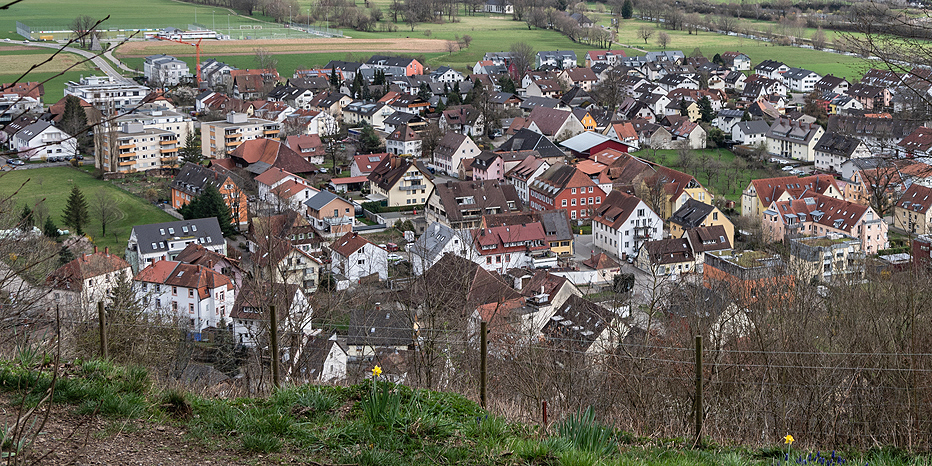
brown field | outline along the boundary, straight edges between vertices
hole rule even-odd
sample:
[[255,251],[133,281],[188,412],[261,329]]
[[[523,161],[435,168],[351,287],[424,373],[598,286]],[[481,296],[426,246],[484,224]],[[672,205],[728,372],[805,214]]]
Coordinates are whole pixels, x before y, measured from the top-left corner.
[[[393,38],[389,39],[322,39],[273,39],[222,41],[206,41],[201,43],[202,56],[207,55],[227,56],[232,55],[253,55],[256,48],[264,48],[273,54],[280,53],[290,53],[372,52],[383,51],[421,53],[442,52],[447,50],[447,41],[432,39]],[[128,57],[143,57],[154,54],[163,53],[179,56],[195,56],[194,50],[191,46],[163,41],[133,41],[120,46],[117,55]]]
[[[33,54],[26,54],[24,55],[11,55],[3,56],[3,73],[8,74],[17,74],[29,70],[31,66],[46,58],[45,56]],[[60,54],[54,58],[51,62],[44,64],[33,71],[38,72],[58,72],[63,71],[76,63],[81,59],[79,56],[71,54]]]

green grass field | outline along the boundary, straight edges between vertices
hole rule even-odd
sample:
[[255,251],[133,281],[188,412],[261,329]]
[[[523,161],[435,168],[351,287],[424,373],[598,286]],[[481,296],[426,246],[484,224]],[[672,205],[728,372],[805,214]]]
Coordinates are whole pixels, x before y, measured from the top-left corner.
[[[756,169],[750,168],[740,160],[736,162],[736,155],[731,151],[724,149],[706,149],[693,151],[695,160],[690,167],[683,167],[678,154],[676,150],[659,150],[655,153],[647,150],[641,150],[633,154],[674,169],[693,175],[701,184],[715,196],[722,196],[729,200],[740,202],[741,194],[744,188],[753,180],[773,176],[767,169]],[[707,172],[700,166],[702,157],[707,157],[716,164],[718,169]]]
[[[50,216],[61,229],[68,229],[61,223],[61,215],[65,207],[72,185],[78,185],[88,202],[91,218],[85,231],[99,248],[110,247],[110,250],[122,255],[132,227],[136,225],[172,221],[176,219],[160,209],[145,201],[120,189],[109,182],[96,179],[83,170],[78,170],[68,167],[52,167],[4,172],[0,177],[0,198],[15,194],[16,209],[21,210],[24,205],[33,206],[40,202],[44,202]],[[94,217],[94,204],[98,189],[104,189],[107,196],[115,200],[121,213],[120,219],[107,226],[107,237],[101,237],[100,221]]]

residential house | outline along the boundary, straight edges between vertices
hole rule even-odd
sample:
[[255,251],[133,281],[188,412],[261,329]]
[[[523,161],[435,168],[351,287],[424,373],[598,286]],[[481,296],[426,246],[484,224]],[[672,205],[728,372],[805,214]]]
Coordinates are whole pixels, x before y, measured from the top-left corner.
[[894,207],[894,218],[893,226],[912,235],[924,235],[932,233],[932,216],[929,211],[932,207],[932,188],[916,183],[912,183],[897,201]]
[[468,136],[455,132],[447,132],[439,141],[434,152],[435,163],[439,166],[440,171],[448,175],[455,174],[458,166],[463,159],[475,157],[480,151],[478,147]]
[[764,60],[754,67],[755,74],[761,75],[770,79],[781,80],[782,74],[788,71],[791,68],[782,62],[766,59],[768,60]]
[[375,70],[381,70],[385,72],[386,77],[395,77],[420,75],[424,74],[424,66],[417,59],[402,57],[394,57],[378,55],[373,55],[366,63],[371,68]]
[[806,162],[814,162],[815,156],[815,146],[824,133],[824,129],[819,125],[811,123],[804,123],[799,120],[794,120],[788,117],[780,117],[772,124],[765,137],[769,153]]
[[292,285],[296,286],[309,293],[317,290],[323,268],[323,261],[287,239],[270,237],[259,241],[256,251],[252,252],[252,262],[256,278],[263,282]]
[[729,244],[734,244],[734,225],[727,216],[716,207],[693,199],[689,199],[684,203],[682,207],[672,214],[668,220],[670,224],[670,237],[675,238],[681,238],[685,236],[687,232],[701,227],[722,226],[725,230],[725,234]]
[[102,111],[110,112],[114,111],[123,112],[136,106],[149,94],[150,88],[137,84],[131,80],[120,80],[107,76],[92,76],[82,76],[78,82],[68,81],[64,90],[65,96],[74,95]]
[[529,202],[528,193],[528,185],[548,169],[551,165],[544,160],[533,156],[524,159],[520,163],[505,174],[505,179],[511,183],[515,188],[522,202],[526,204]]
[[820,94],[826,93],[828,92],[840,94],[847,94],[850,84],[845,78],[837,77],[831,74],[829,74],[822,77],[815,85],[814,90]]
[[600,205],[596,208],[592,218],[592,224],[593,246],[610,252],[616,257],[623,259],[636,256],[642,245],[646,241],[659,240],[663,237],[663,220],[640,199],[634,196],[618,191],[611,191]]
[[860,102],[865,110],[869,112],[879,112],[891,105],[892,94],[889,88],[882,87],[859,83],[855,83],[849,87],[847,94]]
[[562,81],[567,88],[578,87],[587,92],[592,90],[593,86],[598,82],[598,79],[594,72],[588,67],[575,67],[571,68],[565,69],[558,74],[558,78]]
[[359,126],[366,124],[378,130],[384,130],[384,120],[395,112],[394,108],[379,102],[354,101],[344,107],[342,111],[343,119],[346,125],[355,126]]
[[203,192],[208,185],[213,186],[222,196],[225,204],[230,208],[231,216],[231,222],[243,231],[248,226],[248,200],[244,191],[228,172],[221,168],[209,168],[191,163],[186,163],[172,181],[170,185],[171,193],[171,204],[174,209],[180,209]]
[[898,144],[905,153],[905,156],[910,158],[917,157],[927,157],[932,155],[932,129],[924,126],[920,126],[907,136],[901,140]]
[[359,154],[355,155],[350,167],[350,177],[368,176],[388,155],[387,153],[380,153],[378,154]]
[[338,281],[347,280],[351,283],[357,283],[362,279],[376,274],[379,280],[386,280],[388,271],[387,251],[379,247],[355,232],[348,232],[330,245],[331,253],[331,272],[339,276]]
[[513,136],[499,146],[495,151],[536,151],[542,159],[546,160],[550,164],[561,162],[565,159],[565,154],[553,141],[539,132],[524,128],[522,128],[515,132]]
[[45,282],[51,289],[51,298],[56,305],[62,305],[62,309],[72,320],[85,321],[93,318],[96,303],[103,302],[109,307],[112,293],[121,279],[129,281],[133,278],[131,265],[117,255],[109,253],[109,247],[99,253],[95,245],[93,254],[83,254],[61,266],[46,277]]
[[360,309],[351,310],[348,332],[346,338],[348,361],[372,360],[378,353],[386,351],[393,353],[403,352],[414,346],[416,332],[413,327],[415,323],[411,316],[402,309],[376,302],[374,308]]
[[563,88],[557,80],[553,79],[537,79],[532,81],[526,86],[525,85],[523,97],[539,97],[555,99],[559,99],[563,93]]
[[460,82],[465,79],[463,74],[447,66],[441,66],[430,73],[429,77],[432,82],[443,83],[447,83],[451,84],[456,82]]
[[205,122],[201,123],[201,133],[202,155],[206,158],[223,158],[228,156],[243,143],[251,140],[269,138],[277,138],[280,132],[281,127],[280,123],[258,118],[251,118],[242,113],[229,113],[224,121]]
[[313,98],[308,104],[311,110],[315,110],[327,113],[338,120],[343,120],[343,109],[354,101],[350,96],[334,91],[324,91]]
[[535,107],[528,116],[525,123],[526,128],[544,135],[553,141],[564,140],[583,132],[587,130],[586,129],[572,111],[568,111],[539,107]]
[[175,86],[179,84],[184,80],[190,80],[192,77],[188,64],[183,61],[171,56],[163,54],[145,56],[144,65],[144,75],[148,83],[156,87]]
[[791,269],[801,283],[811,283],[816,282],[829,283],[842,280],[860,280],[864,274],[864,255],[861,249],[861,241],[846,235],[831,234],[823,236],[796,238],[789,239],[789,257]]
[[263,98],[281,80],[276,70],[231,70],[230,75],[232,79],[232,96],[237,99],[248,100],[255,100]]
[[724,251],[732,248],[733,244],[728,240],[726,231],[723,225],[708,226],[695,228],[686,231],[686,236],[696,264],[695,269],[699,274],[703,272],[705,257],[706,254],[714,251]]
[[593,51],[588,51],[585,60],[585,66],[589,68],[598,63],[605,64],[613,66],[620,63],[620,58],[626,57],[626,54],[624,50],[595,50]]
[[271,168],[275,168],[299,175],[309,175],[317,171],[317,167],[309,162],[298,153],[276,139],[268,138],[260,138],[246,141],[238,146],[229,156],[231,165],[242,168],[251,173],[260,174]]
[[174,260],[188,244],[197,243],[210,250],[226,256],[226,243],[216,217],[200,219],[182,220],[178,221],[134,226],[130,234],[127,247],[124,256],[133,268],[134,273],[159,260]]
[[577,66],[577,57],[575,51],[539,51],[536,55],[535,67],[539,69],[543,66],[548,65],[554,68],[562,70],[573,68]]
[[398,128],[389,135],[386,139],[386,151],[390,154],[411,156],[417,158],[421,158],[421,152],[422,140],[419,134],[417,133],[407,125]]
[[94,127],[95,166],[105,171],[124,172],[142,171],[163,168],[177,168],[179,164],[179,151],[186,140],[194,131],[194,124],[190,116],[166,108],[159,104],[147,103],[136,108],[131,112],[117,117],[106,124]]
[[674,140],[674,144],[684,144],[690,149],[697,150],[706,148],[706,131],[697,123],[683,119],[670,126],[670,133]]
[[603,307],[575,295],[571,295],[561,307],[557,308],[550,319],[540,331],[546,342],[554,348],[565,351],[590,356],[600,355],[615,350],[620,342],[620,337],[616,323],[616,315]]
[[305,214],[317,230],[330,237],[341,235],[352,231],[355,217],[355,207],[351,202],[328,191],[321,191],[304,201]]
[[438,222],[454,229],[470,229],[478,227],[483,215],[504,213],[522,210],[523,204],[513,185],[495,180],[483,181],[449,181],[435,184],[428,198],[425,210],[425,216],[428,223]]
[[760,144],[766,144],[766,135],[771,126],[762,120],[753,120],[751,121],[743,121],[735,124],[732,129],[731,134],[731,139],[745,146],[756,146]]
[[394,207],[408,205],[422,205],[426,203],[428,195],[433,189],[432,177],[428,170],[419,162],[415,162],[409,159],[389,154],[368,176],[372,193],[386,201],[389,207]]
[[575,251],[575,237],[567,215],[563,209],[549,211],[511,212],[496,214],[484,215],[479,228],[485,228],[497,226],[510,226],[534,223],[540,223],[544,230],[546,243],[553,254],[557,256],[572,255]]
[[864,142],[872,154],[888,157],[899,158],[903,157],[903,148],[898,144],[919,127],[923,126],[923,122],[919,120],[910,120],[894,118],[888,113],[880,114],[867,114],[863,116],[851,115],[831,115],[828,122],[827,131],[844,134],[857,138]]
[[673,148],[673,137],[669,131],[660,125],[640,118],[631,121],[632,125],[639,136],[639,145],[656,149],[664,150]]
[[666,218],[681,207],[689,199],[693,199],[703,202],[712,202],[712,196],[693,176],[626,154],[621,154],[600,174],[600,183],[610,183],[615,189],[627,192],[639,193],[646,198],[653,198],[655,205],[662,205],[662,209],[656,209],[656,213],[662,218]]
[[304,158],[312,164],[320,165],[325,162],[326,151],[322,141],[317,134],[307,134],[305,135],[295,135],[286,137],[286,145]]
[[489,151],[483,151],[472,159],[471,165],[473,174],[473,180],[495,180],[504,181],[505,170],[503,158],[497,153]]
[[815,162],[815,168],[821,170],[838,173],[845,162],[854,158],[861,158],[870,157],[871,153],[863,142],[856,138],[850,137],[840,134],[830,132],[826,132],[820,138],[814,148],[815,154],[814,158]]
[[444,132],[454,132],[469,136],[476,137],[483,136],[485,132],[485,121],[480,111],[471,105],[452,106],[442,112],[439,122],[440,129]]
[[244,285],[246,276],[242,268],[239,260],[228,257],[206,248],[202,245],[197,243],[190,243],[175,258],[175,260],[182,263],[203,266],[213,270],[230,278],[234,285],[234,289],[238,291]]
[[678,277],[679,275],[696,271],[696,260],[687,238],[670,238],[648,241],[643,244],[636,257],[636,267],[653,276],[671,276]]
[[572,165],[556,164],[543,173],[529,185],[529,206],[532,211],[566,209],[571,220],[589,218],[596,207],[601,204],[605,194],[599,185],[592,181],[592,179]]
[[472,232],[473,246],[477,263],[486,270],[503,274],[508,270],[516,268],[535,267],[537,259],[543,259],[547,264],[556,263],[555,259],[547,260],[549,249],[543,227],[538,221],[529,224],[508,225],[480,228]]
[[738,109],[730,109],[724,108],[719,110],[716,116],[712,121],[712,125],[721,130],[727,134],[732,134],[734,127],[739,123],[741,123],[744,116],[744,110]]
[[749,71],[751,67],[751,60],[747,55],[736,51],[727,51],[729,52],[724,52],[720,55],[726,67],[734,71]]
[[[237,295],[230,316],[232,320],[234,337],[235,342],[239,345],[250,348],[262,344],[268,332],[270,317],[270,305],[275,305],[280,329],[288,329],[282,337],[282,343],[291,343],[290,339],[296,336],[287,333],[296,333],[301,337],[309,337],[315,334],[311,324],[313,309],[304,292],[296,285],[274,285],[265,284],[259,285],[246,285]],[[299,338],[296,346],[303,343],[304,338]]]
[[470,230],[455,230],[439,222],[433,222],[426,229],[407,250],[412,255],[410,259],[415,276],[420,276],[448,253],[470,260],[476,260],[472,247],[473,243]]
[[188,330],[196,334],[203,332],[206,328],[217,328],[219,324],[227,319],[234,306],[236,292],[229,278],[206,267],[169,260],[159,260],[142,269],[134,278],[137,291],[137,298],[152,312],[171,315],[185,323]]
[[752,180],[742,193],[741,204],[741,211],[743,216],[759,218],[772,202],[798,199],[814,194],[819,194],[838,199],[844,199],[842,192],[831,175],[811,175],[804,177],[792,176]]
[[258,200],[271,204],[277,201],[275,196],[279,187],[286,183],[298,184],[307,187],[311,187],[307,180],[301,177],[280,168],[271,168],[254,178],[257,186],[258,196]]
[[773,202],[763,214],[762,226],[765,238],[770,241],[785,241],[797,236],[823,236],[833,233],[844,234],[858,239],[861,243],[861,249],[870,255],[890,246],[887,237],[887,225],[883,220],[871,207],[816,194],[801,199]]
[[486,0],[484,6],[484,11],[488,13],[503,14],[513,14],[514,10],[514,5],[508,0]]
[[311,337],[304,346],[297,364],[298,373],[295,378],[321,383],[330,383],[345,379],[347,374],[348,349],[344,341],[337,338],[335,334],[328,339],[319,336]]
[[10,147],[20,159],[35,161],[43,160],[54,156],[66,158],[72,158],[77,152],[77,141],[65,132],[57,127],[50,121],[40,119],[15,133],[10,140]]
[[808,93],[815,90],[815,86],[822,78],[822,76],[810,70],[794,67],[790,67],[787,71],[782,74],[783,81],[787,88],[792,91]]
[[638,135],[633,126],[630,122],[614,122],[606,127],[604,134],[615,140],[625,143],[630,147],[635,150],[639,149],[639,140]]

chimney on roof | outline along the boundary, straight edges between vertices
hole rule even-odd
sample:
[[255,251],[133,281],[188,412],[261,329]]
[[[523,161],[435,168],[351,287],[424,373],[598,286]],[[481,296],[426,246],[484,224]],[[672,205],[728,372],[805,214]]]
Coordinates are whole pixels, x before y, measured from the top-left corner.
[[212,270],[213,264],[213,260],[208,260],[208,268],[211,268]]
[[95,244],[94,249],[94,254],[97,254],[98,250],[98,248]]
[[353,232],[353,233],[352,237],[354,238],[358,237],[358,232]]
[[105,255],[109,256],[109,247],[105,247]]

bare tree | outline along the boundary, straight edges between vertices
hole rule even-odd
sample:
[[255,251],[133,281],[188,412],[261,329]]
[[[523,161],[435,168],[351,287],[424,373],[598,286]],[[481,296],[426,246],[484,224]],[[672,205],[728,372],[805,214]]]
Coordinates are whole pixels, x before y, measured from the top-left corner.
[[655,28],[648,25],[643,25],[638,29],[637,33],[637,37],[644,40],[645,46],[649,39],[654,36]]
[[511,55],[511,59],[519,76],[523,76],[526,71],[530,69],[535,62],[534,57],[534,48],[529,44],[525,42],[516,42],[511,44],[510,49]]
[[826,43],[826,36],[821,26],[817,30],[813,35],[811,41],[812,46],[817,50],[821,50],[825,47]]
[[72,20],[71,28],[73,32],[73,36],[81,46],[83,48],[88,48],[88,46],[95,38],[99,38],[99,31],[95,30],[98,25],[98,21],[87,15],[81,15]]
[[657,41],[661,48],[665,50],[670,41],[670,36],[665,31],[661,31],[658,35]]
[[258,69],[270,72],[277,71],[278,61],[267,49],[261,48],[256,48],[254,51],[254,59]]
[[91,207],[95,216],[101,222],[101,235],[106,237],[106,231],[107,225],[120,218],[122,214],[115,199],[109,194],[107,190],[102,187],[95,191],[92,205]]

